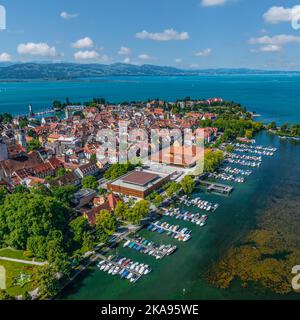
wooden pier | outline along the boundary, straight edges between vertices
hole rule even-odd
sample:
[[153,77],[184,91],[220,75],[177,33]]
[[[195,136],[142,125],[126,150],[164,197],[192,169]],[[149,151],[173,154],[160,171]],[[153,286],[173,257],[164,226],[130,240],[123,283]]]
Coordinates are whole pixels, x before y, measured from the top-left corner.
[[164,258],[167,254],[167,252],[163,252],[157,248],[153,247],[152,245],[148,246],[140,242],[135,239],[132,239],[128,237],[125,238],[126,241],[130,241],[134,243],[139,246],[143,247],[145,249],[149,249],[149,251],[153,251],[154,252],[153,254],[155,257],[158,256],[161,258]]
[[231,186],[226,185],[214,182],[207,181],[203,180],[201,180],[200,183],[200,185],[202,185],[206,187],[208,192],[214,192],[225,195],[229,195],[233,190],[234,188]]
[[[110,260],[104,256],[100,254],[97,254],[97,258],[101,260],[103,260],[108,263],[110,263],[115,267],[120,267],[118,268],[123,269],[133,274],[137,277],[135,280],[135,282],[139,280],[139,279],[144,275],[134,270],[132,270],[126,266],[122,267],[122,266],[115,262]],[[135,263],[134,261],[131,262]]]

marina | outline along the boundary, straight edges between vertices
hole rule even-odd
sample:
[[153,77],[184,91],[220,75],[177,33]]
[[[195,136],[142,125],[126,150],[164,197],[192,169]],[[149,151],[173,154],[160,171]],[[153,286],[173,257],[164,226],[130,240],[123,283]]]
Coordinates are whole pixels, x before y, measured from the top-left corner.
[[246,170],[230,167],[227,166],[227,167],[220,168],[219,172],[224,172],[226,173],[239,175],[246,176],[250,176],[253,172],[250,170]]
[[132,238],[125,237],[127,238],[124,239],[128,240],[124,243],[123,247],[133,249],[141,253],[146,254],[155,257],[157,261],[158,260],[170,255],[176,251],[177,247],[173,245],[161,245],[145,239],[137,235]]
[[263,155],[268,155],[272,156],[277,150],[278,149],[270,146],[267,147],[254,145],[248,145],[237,143],[233,145],[235,146],[233,147],[239,148],[245,150],[242,152],[253,152],[259,154],[261,153]]
[[206,225],[208,217],[207,215],[201,215],[197,213],[196,214],[188,212],[189,211],[182,213],[181,212],[179,208],[173,209],[166,209],[164,213],[165,216],[168,216],[176,218],[177,220],[181,220],[186,221],[193,223],[202,227]]
[[184,196],[179,199],[179,201],[180,203],[185,205],[189,207],[190,206],[195,206],[202,210],[208,211],[209,212],[213,212],[217,209],[219,205],[218,204],[214,204],[210,202],[203,200],[202,200],[198,197],[194,199],[188,199],[187,196]]
[[245,160],[249,161],[260,162],[262,161],[262,157],[260,156],[252,156],[246,155],[234,154],[235,153],[231,154],[231,158],[234,159],[238,159]]
[[238,177],[232,174],[222,173],[211,173],[207,176],[210,178],[217,179],[225,181],[229,181],[239,183],[243,183],[245,182],[245,178],[243,177]]
[[171,225],[166,222],[164,222],[156,221],[155,223],[151,224],[147,227],[147,230],[152,232],[156,232],[160,234],[165,234],[177,240],[182,242],[186,242],[190,240],[192,238],[191,233],[191,231],[186,228],[180,228],[180,226],[176,225]]
[[96,265],[100,270],[108,273],[113,276],[119,276],[123,279],[126,279],[133,283],[137,282],[142,276],[149,274],[152,270],[148,265],[132,261],[132,260],[122,256],[109,256],[107,259],[105,256],[99,255],[99,257],[102,260]]
[[224,160],[225,162],[226,164],[226,162],[232,164],[238,164],[238,165],[250,167],[255,168],[259,168],[261,164],[261,162],[248,161],[239,159],[228,158]]

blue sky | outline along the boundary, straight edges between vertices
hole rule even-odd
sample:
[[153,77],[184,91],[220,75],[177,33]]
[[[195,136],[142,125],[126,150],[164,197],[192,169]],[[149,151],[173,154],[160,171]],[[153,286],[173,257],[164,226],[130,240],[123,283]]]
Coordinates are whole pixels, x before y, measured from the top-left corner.
[[297,14],[300,19],[300,1],[277,0],[106,0],[0,0],[0,4],[6,8],[7,29],[0,31],[0,61],[62,61],[86,63],[109,63],[122,62],[138,64],[146,63],[175,66],[183,68],[207,68],[240,67],[271,69],[300,70],[300,30],[297,26]]

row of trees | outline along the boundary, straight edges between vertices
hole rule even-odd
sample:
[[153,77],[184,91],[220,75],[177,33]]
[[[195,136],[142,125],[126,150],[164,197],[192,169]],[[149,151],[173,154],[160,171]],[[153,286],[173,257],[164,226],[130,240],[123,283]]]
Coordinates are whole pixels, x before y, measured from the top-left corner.
[[128,205],[123,202],[118,202],[116,207],[115,210],[115,216],[121,220],[130,222],[136,224],[140,223],[141,220],[149,214],[150,210],[150,202],[146,200],[142,200],[138,202],[132,207],[129,207]]
[[205,156],[204,167],[204,171],[207,172],[212,172],[216,170],[220,165],[224,159],[224,155],[222,151],[218,150],[216,151],[211,151],[207,152]]
[[278,127],[275,122],[271,122],[267,127],[268,130],[278,130],[278,134],[285,135],[293,137],[300,137],[300,124],[293,124],[285,123]]
[[118,163],[114,164],[105,172],[104,177],[105,179],[112,180],[116,179],[121,176],[125,174],[130,171],[134,170],[136,166],[133,164],[129,162],[128,162],[124,164]]

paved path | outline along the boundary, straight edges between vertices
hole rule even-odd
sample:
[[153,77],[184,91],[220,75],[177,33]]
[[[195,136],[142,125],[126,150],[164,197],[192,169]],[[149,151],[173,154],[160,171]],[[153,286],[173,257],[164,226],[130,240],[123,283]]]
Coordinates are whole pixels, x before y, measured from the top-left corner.
[[46,262],[39,262],[27,260],[23,260],[10,258],[6,257],[0,257],[0,261],[1,260],[7,261],[20,263],[25,264],[40,266],[46,265],[48,263]]

